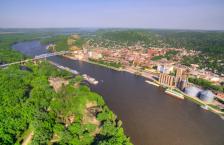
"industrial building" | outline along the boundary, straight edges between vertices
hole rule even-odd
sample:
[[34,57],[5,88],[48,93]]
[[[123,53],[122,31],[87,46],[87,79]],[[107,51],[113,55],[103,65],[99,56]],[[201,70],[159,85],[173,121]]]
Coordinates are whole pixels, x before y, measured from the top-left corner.
[[203,101],[207,103],[212,103],[214,101],[215,95],[216,94],[214,94],[209,90],[203,90],[199,88],[192,86],[193,87],[188,87],[184,89],[184,93],[188,95],[188,96],[195,97],[196,97]]
[[201,94],[200,93],[202,90],[196,87],[192,86],[190,87],[188,87],[184,89],[184,93],[188,95],[189,96],[193,97],[197,97]]
[[[206,103],[213,103],[215,96],[210,90],[203,90],[199,88],[194,86],[190,86],[190,83],[188,83],[187,74],[188,73],[184,70],[180,68],[176,68],[176,75],[174,76],[164,73],[160,73],[159,77],[159,81],[161,85],[165,85],[166,86],[179,88],[179,89],[184,91],[185,94],[191,97],[195,97],[205,102]],[[159,68],[163,70],[165,68]]]
[[185,71],[181,68],[176,68],[176,76],[180,76],[181,77],[184,73]]
[[171,87],[175,85],[175,81],[174,83],[175,79],[175,77],[167,74],[161,73],[160,72],[159,79],[160,84],[167,85],[167,86],[171,86]]
[[181,90],[184,90],[185,88],[190,86],[190,84],[189,84],[187,79],[179,78],[178,80],[176,77],[176,81],[174,82],[176,82],[175,86]]
[[207,103],[212,103],[214,101],[215,95],[216,94],[214,94],[209,90],[204,90],[206,91],[201,91],[199,97],[199,99]]
[[[187,75],[186,75],[184,70],[180,68],[177,68],[176,71],[176,76],[173,76],[165,73],[161,73],[159,76],[159,80],[160,84],[165,85],[172,87],[176,87],[182,90],[187,87],[189,86],[188,80],[187,79]],[[162,69],[163,71],[163,68],[159,68]]]

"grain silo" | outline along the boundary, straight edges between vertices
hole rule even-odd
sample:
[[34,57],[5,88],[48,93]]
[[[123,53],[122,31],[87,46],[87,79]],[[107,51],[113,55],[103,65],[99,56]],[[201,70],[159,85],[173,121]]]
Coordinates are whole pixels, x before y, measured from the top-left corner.
[[198,97],[200,93],[202,90],[196,87],[192,86],[191,87],[187,87],[184,89],[184,93],[188,95],[189,96],[194,97]]
[[209,90],[204,90],[206,91],[201,91],[199,97],[201,100],[206,102],[207,103],[212,103],[215,97],[215,95]]

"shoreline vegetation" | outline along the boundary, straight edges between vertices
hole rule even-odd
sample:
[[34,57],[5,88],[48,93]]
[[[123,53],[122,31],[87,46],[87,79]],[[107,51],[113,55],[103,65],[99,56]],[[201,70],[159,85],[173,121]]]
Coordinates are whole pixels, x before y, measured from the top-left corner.
[[104,67],[114,70],[119,71],[124,71],[124,69],[120,68],[115,68],[117,67],[110,66],[96,62],[97,61],[86,60],[82,59],[78,59],[68,55],[64,55],[62,56],[73,60],[77,60],[85,62],[92,64],[98,65]]
[[224,86],[217,85],[211,84],[213,83],[209,81],[201,78],[189,78],[189,82],[194,84],[197,85],[201,86],[206,89],[210,89],[214,91],[219,91],[224,93]]
[[102,60],[98,60],[89,58],[89,61],[92,62],[102,65],[108,67],[117,69],[121,69],[122,67],[120,63],[118,62],[109,62]]
[[[58,69],[45,61],[38,64],[27,63],[24,67],[28,68],[21,70],[18,65],[11,66],[5,69],[0,69],[0,79],[2,83],[0,85],[0,94],[4,94],[4,98],[2,98],[0,108],[0,114],[5,117],[0,123],[1,126],[8,126],[0,131],[2,143],[6,144],[23,143],[25,142],[30,144],[50,144],[54,143],[65,144],[84,145],[95,144],[104,145],[105,143],[111,145],[115,144],[132,145],[129,138],[125,136],[121,121],[117,119],[117,117],[107,106],[101,96],[93,92],[86,86],[82,84],[83,77],[79,76],[73,78],[71,73]],[[13,128],[13,132],[9,131]]]

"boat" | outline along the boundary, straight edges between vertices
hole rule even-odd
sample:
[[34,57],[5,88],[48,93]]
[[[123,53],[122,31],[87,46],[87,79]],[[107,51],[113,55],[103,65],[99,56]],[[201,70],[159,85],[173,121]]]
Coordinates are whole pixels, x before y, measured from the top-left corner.
[[86,80],[87,81],[91,84],[97,85],[99,83],[96,79],[95,81],[95,78],[93,78],[87,75],[88,74],[84,74],[82,75],[85,81]]
[[201,108],[204,108],[202,109],[208,110],[208,106],[206,105],[202,105]]
[[223,121],[224,120],[224,116],[222,115],[220,115],[220,117]]
[[62,66],[56,63],[51,62],[51,64],[52,64],[59,68],[67,71],[72,73],[76,75],[80,74],[79,73],[78,71],[71,69],[67,67]]
[[79,73],[75,70],[70,70],[72,73],[78,75]]
[[96,81],[93,81],[93,83],[94,85],[98,84],[98,81],[94,80]]
[[173,89],[166,89],[165,92],[166,93],[179,99],[184,99],[184,95],[172,90]]
[[151,81],[147,80],[145,80],[146,83],[159,87],[160,85]]

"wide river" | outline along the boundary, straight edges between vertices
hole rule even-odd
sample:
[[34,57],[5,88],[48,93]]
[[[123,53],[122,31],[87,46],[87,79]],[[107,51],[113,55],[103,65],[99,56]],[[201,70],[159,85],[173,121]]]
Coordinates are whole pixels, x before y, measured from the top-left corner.
[[[120,72],[99,66],[80,61],[72,60],[58,56],[56,57],[51,57],[50,60],[78,71],[82,74],[85,73],[99,80],[99,84],[95,86],[91,86],[92,90],[102,95],[107,104],[117,115],[123,122],[123,126],[127,135],[130,136],[132,142],[136,145],[224,145],[224,121],[219,116],[205,110],[204,110],[197,105],[187,100],[180,100],[165,94],[161,89],[145,83],[145,78],[136,76],[126,72]],[[28,42],[21,42],[13,45],[13,48],[22,52],[27,55],[33,56],[39,54],[47,52],[44,45],[43,47],[39,41],[32,41]]]

